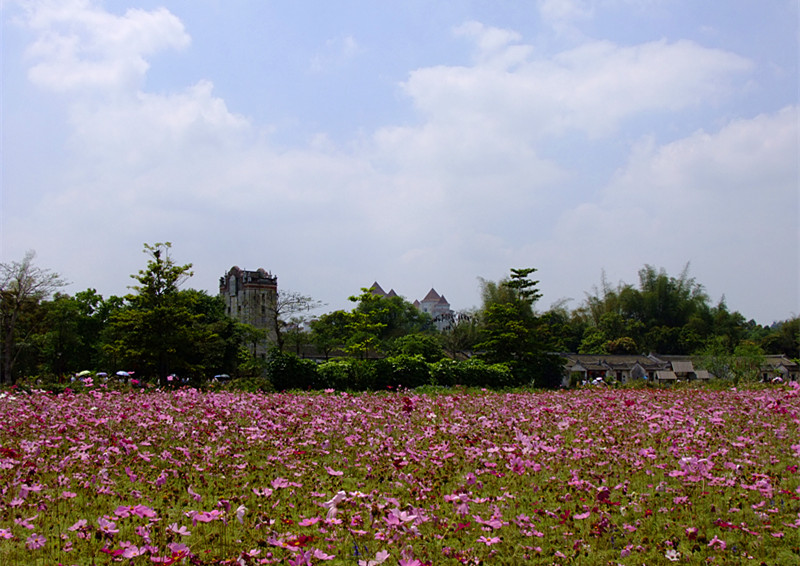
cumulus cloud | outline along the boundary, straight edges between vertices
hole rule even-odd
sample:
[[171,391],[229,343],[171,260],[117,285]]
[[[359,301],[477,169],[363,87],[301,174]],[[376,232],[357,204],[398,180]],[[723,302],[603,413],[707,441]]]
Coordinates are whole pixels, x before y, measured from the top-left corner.
[[[632,283],[634,273],[624,273],[635,257],[641,266],[657,257],[675,273],[689,260],[699,281],[709,284],[711,296],[718,299],[724,293],[737,304],[747,303],[749,293],[757,292],[763,310],[778,318],[788,305],[796,305],[800,287],[798,257],[798,167],[797,107],[788,107],[776,113],[734,120],[715,132],[700,131],[661,146],[646,138],[632,151],[629,161],[612,179],[597,202],[585,202],[563,213],[551,244],[553,264],[571,256],[571,250],[580,248],[585,259],[581,266],[599,274],[602,268]],[[558,269],[569,273],[569,262],[562,262]]]
[[[664,40],[632,46],[619,46],[607,41],[591,41],[547,59],[530,58],[531,49],[520,50],[520,45],[500,45],[516,37],[490,28],[470,26],[478,45],[489,44],[483,50],[495,56],[488,59],[481,57],[472,67],[431,67],[414,71],[404,85],[405,91],[413,98],[415,105],[433,121],[490,123],[510,134],[534,140],[546,135],[561,135],[573,130],[597,137],[613,133],[622,121],[646,112],[675,111],[711,102],[730,94],[735,77],[750,70],[753,64],[743,57],[717,49],[709,49],[689,41],[668,42]],[[504,65],[493,64],[500,59]]]
[[[149,60],[160,50],[186,47],[190,40],[180,21],[165,9],[110,14],[88,0],[30,4],[25,24],[37,34],[30,53],[30,79],[45,88],[70,92],[71,155],[75,165],[29,217],[10,219],[8,231],[27,235],[27,245],[65,258],[64,273],[92,271],[91,284],[103,286],[95,265],[117,263],[117,271],[134,274],[141,262],[131,251],[146,241],[173,240],[196,263],[197,281],[213,282],[231,260],[245,267],[265,266],[323,300],[345,297],[376,278],[404,293],[433,285],[461,308],[475,304],[476,276],[501,277],[510,266],[541,265],[548,299],[577,296],[606,268],[674,261],[677,270],[688,260],[731,272],[730,258],[719,255],[726,239],[736,238],[743,259],[762,272],[780,253],[757,250],[756,230],[769,223],[798,227],[785,203],[796,189],[796,107],[775,114],[729,121],[723,128],[663,142],[637,131],[640,141],[612,179],[600,178],[590,188],[569,159],[549,148],[552,141],[577,138],[593,149],[639,116],[682,112],[733,96],[754,65],[747,58],[687,41],[657,41],[627,46],[594,39],[545,59],[515,31],[469,22],[456,28],[455,34],[470,41],[475,55],[469,66],[427,66],[411,71],[400,87],[419,114],[416,124],[388,124],[344,148],[327,141],[286,149],[273,146],[266,131],[229,107],[207,79],[176,92],[155,94],[143,88]],[[319,68],[359,52],[357,41],[347,37],[330,43]],[[588,2],[543,2],[552,17],[573,18],[590,14]],[[548,281],[570,281],[559,288],[548,288]],[[115,93],[98,101],[95,93]],[[48,226],[37,233],[27,226]]]
[[28,55],[34,62],[29,71],[29,78],[37,84],[58,91],[70,91],[78,89],[115,89],[139,85],[149,67],[146,58],[163,49],[186,47],[191,41],[180,20],[163,7],[150,11],[131,9],[121,16],[109,13],[90,0],[59,0],[23,4],[27,12],[26,25],[38,34],[37,40],[29,47]]

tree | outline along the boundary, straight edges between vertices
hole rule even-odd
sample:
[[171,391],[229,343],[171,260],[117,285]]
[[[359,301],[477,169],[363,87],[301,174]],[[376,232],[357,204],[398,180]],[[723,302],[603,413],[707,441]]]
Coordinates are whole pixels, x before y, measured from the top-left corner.
[[103,298],[92,288],[78,293],[74,296],[58,293],[51,300],[41,303],[46,317],[40,341],[42,364],[44,370],[63,377],[66,373],[99,367],[102,360],[101,333],[106,320],[102,317],[106,311],[102,310]]
[[411,303],[399,296],[382,296],[373,293],[371,289],[362,288],[360,295],[348,297],[350,301],[357,303],[352,312],[365,314],[368,323],[375,325],[378,330],[376,336],[380,349],[389,350],[394,339],[407,334],[422,332],[433,332],[434,328],[430,314],[421,311]]
[[439,339],[443,349],[450,357],[455,359],[459,353],[466,352],[474,350],[474,346],[480,341],[480,333],[479,320],[477,315],[473,313],[458,313],[451,324],[440,332]]
[[349,339],[352,333],[350,312],[342,310],[337,310],[330,313],[327,313],[310,322],[311,330],[311,340],[317,349],[324,354],[326,361],[334,349],[342,347]]
[[119,360],[132,365],[145,374],[156,374],[161,384],[166,384],[168,375],[179,367],[187,370],[185,362],[196,347],[198,335],[191,330],[199,316],[192,313],[179,293],[179,286],[192,275],[191,264],[177,265],[171,257],[171,242],[151,244],[144,244],[144,251],[149,257],[147,267],[131,277],[137,280],[139,284],[132,287],[137,293],[125,296],[126,306],[113,315],[111,322],[113,341],[106,345],[106,349]]
[[510,277],[497,283],[483,282],[482,296],[485,301],[480,315],[482,327],[481,331],[482,341],[474,347],[482,352],[481,356],[491,363],[508,363],[518,384],[534,383],[540,386],[553,387],[559,383],[561,370],[557,358],[552,352],[547,325],[534,313],[533,306],[541,295],[536,288],[538,281],[530,280],[530,275],[535,272],[535,268],[511,269]]
[[420,356],[427,362],[434,362],[443,358],[444,354],[442,346],[436,336],[430,334],[420,333],[413,333],[397,338],[392,345],[392,353],[395,355]]
[[15,383],[14,365],[20,353],[19,343],[36,328],[29,328],[25,336],[20,335],[18,325],[22,317],[58,289],[67,284],[58,274],[34,265],[35,251],[29,251],[24,255],[22,262],[0,263],[0,383]]
[[283,352],[286,330],[293,325],[296,325],[304,320],[299,314],[307,313],[323,306],[322,302],[313,299],[313,298],[294,291],[283,291],[276,294],[276,298],[268,307],[272,326],[275,330],[276,345],[279,351]]

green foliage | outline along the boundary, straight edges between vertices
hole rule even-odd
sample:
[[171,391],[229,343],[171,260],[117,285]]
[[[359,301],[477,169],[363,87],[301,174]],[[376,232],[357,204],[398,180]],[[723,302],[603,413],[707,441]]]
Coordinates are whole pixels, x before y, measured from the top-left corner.
[[607,343],[609,342],[603,330],[597,327],[590,326],[585,329],[583,338],[579,347],[578,353],[585,354],[593,354],[604,355],[609,353],[606,347]]
[[58,274],[34,265],[35,252],[29,250],[20,262],[0,263],[0,383],[13,383],[18,375],[15,366],[24,350],[32,350],[31,338],[43,322],[44,318],[39,311],[40,303],[66,283]]
[[290,390],[305,390],[317,388],[317,367],[313,361],[299,358],[294,354],[282,352],[275,347],[268,355],[266,365],[267,377],[277,391]]
[[629,337],[625,336],[606,342],[605,349],[611,354],[633,354],[637,353],[637,346],[635,341]]
[[222,372],[231,373],[238,363],[239,345],[242,339],[242,328],[225,316],[222,300],[218,297],[212,297],[203,291],[179,290],[179,285],[191,275],[191,264],[177,265],[170,255],[171,243],[144,245],[145,252],[149,257],[147,268],[132,277],[140,283],[132,288],[137,292],[126,296],[124,304],[111,314],[105,337],[104,350],[113,367],[136,371],[138,377],[156,376],[161,385],[168,385],[167,376],[173,373],[197,379]]
[[735,349],[733,353],[733,361],[732,366],[736,382],[755,382],[760,380],[761,376],[761,369],[765,363],[765,357],[762,348],[756,343],[749,341],[742,341]]
[[338,310],[330,313],[324,314],[316,319],[311,321],[311,341],[316,347],[319,352],[323,354],[326,359],[336,348],[340,348],[349,341],[352,331],[350,313],[343,310]]
[[251,393],[271,393],[275,392],[275,388],[271,381],[264,377],[249,376],[234,379],[226,383],[219,384],[215,387],[211,387],[211,389],[218,389],[224,391],[239,391]]
[[383,379],[381,384],[396,389],[401,387],[408,388],[414,388],[431,383],[429,366],[421,355],[412,355],[403,354],[391,357],[385,360],[388,364],[390,371],[381,376]]
[[397,338],[392,345],[392,352],[396,355],[400,354],[407,355],[419,355],[427,362],[433,362],[444,357],[444,352],[440,343],[436,336],[430,334],[414,333]]
[[[494,301],[484,305],[481,315],[482,327],[482,341],[474,347],[481,352],[481,357],[491,363],[506,363],[511,370],[513,378],[510,383],[504,383],[500,386],[514,386],[535,384],[542,387],[557,387],[560,382],[561,369],[554,356],[549,324],[533,312],[533,304],[541,295],[536,289],[537,282],[527,278],[536,270],[534,268],[512,269],[510,278],[492,286],[484,284],[484,298]],[[485,292],[490,286],[494,290]]]
[[460,313],[452,324],[439,333],[438,338],[443,349],[449,356],[454,358],[466,352],[470,352],[474,350],[475,346],[480,340],[480,328],[478,316],[474,314]]

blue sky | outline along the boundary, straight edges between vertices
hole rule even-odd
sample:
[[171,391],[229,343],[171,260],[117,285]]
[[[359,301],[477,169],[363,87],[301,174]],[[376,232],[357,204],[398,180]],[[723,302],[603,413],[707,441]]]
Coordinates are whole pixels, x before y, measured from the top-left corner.
[[478,278],[500,279],[513,267],[536,266],[544,295],[540,309],[565,298],[574,309],[601,279],[636,283],[638,270],[648,263],[677,276],[686,265],[715,302],[724,296],[729,307],[764,324],[800,314],[798,91],[798,14],[796,1],[570,0],[455,2],[338,2],[2,0],[2,193],[0,261],[13,261],[34,248],[39,265],[56,270],[71,282],[70,293],[95,286],[104,296],[126,294],[131,274],[144,266],[143,242],[172,241],[175,260],[194,263],[193,287],[215,292],[218,278],[232,266],[273,271],[281,287],[309,294],[335,308],[349,307],[345,298],[376,280],[413,301],[434,286],[457,310],[478,306]]

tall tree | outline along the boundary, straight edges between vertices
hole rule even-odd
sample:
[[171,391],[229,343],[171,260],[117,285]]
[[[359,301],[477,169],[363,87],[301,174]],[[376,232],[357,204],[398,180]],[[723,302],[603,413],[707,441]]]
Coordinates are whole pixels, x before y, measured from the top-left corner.
[[[66,285],[65,281],[57,274],[48,269],[44,269],[34,265],[35,251],[28,251],[21,262],[0,263],[0,383],[13,383],[16,379],[14,372],[14,364],[20,353],[19,342],[25,338],[19,334],[18,324],[23,316],[58,289]],[[35,326],[28,329],[26,335],[35,330]]]
[[535,272],[535,268],[511,269],[510,277],[497,283],[484,283],[482,293],[484,304],[481,312],[482,340],[475,348],[483,351],[482,356],[491,363],[506,363],[510,365],[518,384],[534,383],[539,386],[554,387],[560,382],[561,372],[557,357],[553,354],[547,324],[534,313],[533,304],[542,296],[537,288],[538,282],[529,278]]
[[125,296],[126,307],[116,312],[112,319],[111,324],[114,341],[106,346],[117,358],[133,365],[146,374],[157,375],[160,383],[165,384],[167,376],[186,360],[194,347],[192,328],[198,317],[192,313],[185,301],[180,300],[179,286],[192,275],[191,264],[177,265],[171,255],[171,242],[151,244],[144,244],[144,251],[149,257],[147,267],[132,276],[139,284],[132,287],[137,293]]

